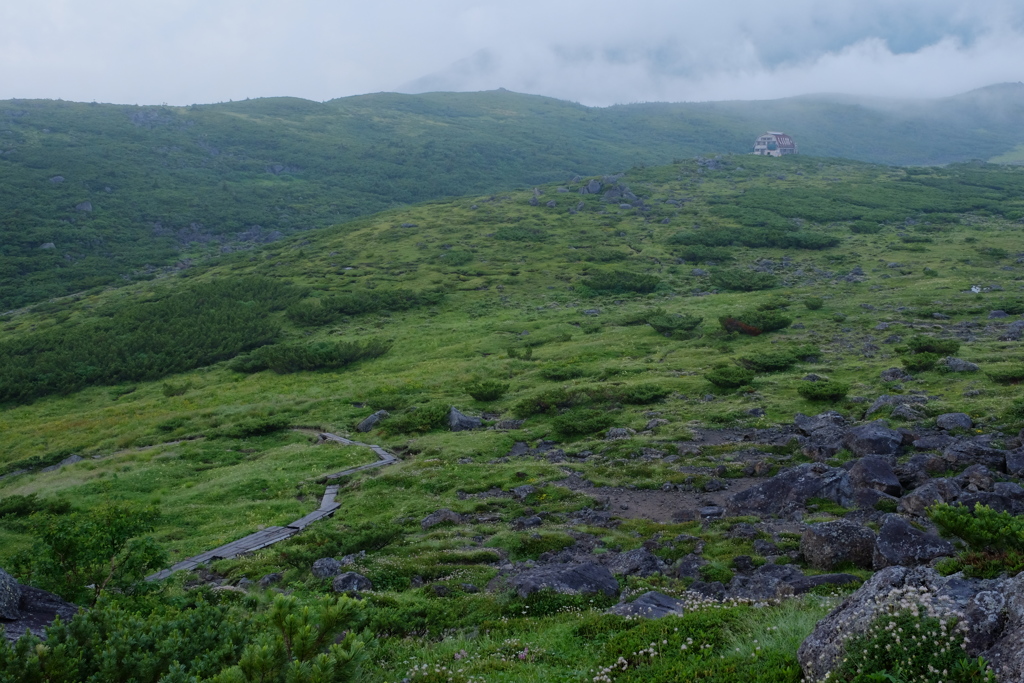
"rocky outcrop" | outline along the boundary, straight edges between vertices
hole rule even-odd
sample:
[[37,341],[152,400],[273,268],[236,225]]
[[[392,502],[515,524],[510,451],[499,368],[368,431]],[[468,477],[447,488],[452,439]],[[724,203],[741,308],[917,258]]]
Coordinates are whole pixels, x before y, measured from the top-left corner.
[[358,595],[362,591],[373,590],[372,582],[366,577],[360,574],[353,572],[345,572],[335,577],[332,582],[332,590],[336,593],[354,594]]
[[461,524],[463,521],[463,516],[449,509],[440,509],[425,517],[421,522],[421,527],[424,531],[443,523]]
[[385,410],[379,410],[364,419],[356,426],[356,430],[363,433],[371,431],[374,428],[384,419],[389,417],[391,415]]
[[771,515],[787,514],[803,508],[809,498],[825,498],[845,507],[854,504],[853,487],[848,472],[840,468],[830,467],[822,463],[807,463],[785,470],[765,482],[733,496],[727,507],[727,514],[732,515],[750,514]]
[[456,432],[472,430],[481,428],[483,424],[481,418],[471,417],[462,413],[451,405],[448,417],[448,421],[451,431]]
[[878,420],[852,428],[846,433],[844,444],[855,456],[860,457],[871,455],[893,456],[897,454],[902,444],[902,435],[898,432],[889,428],[883,420]]
[[664,573],[665,566],[662,560],[645,548],[641,548],[616,554],[607,553],[597,557],[602,560],[607,555],[609,560],[600,562],[614,574],[626,576],[649,576],[656,573]]
[[876,537],[875,533],[866,527],[847,520],[833,521],[810,525],[802,536],[800,549],[805,558],[814,568],[826,570],[833,569],[841,565],[848,564],[867,569],[872,567]]
[[311,572],[316,579],[325,579],[337,576],[341,571],[342,565],[337,559],[330,557],[317,559],[312,565]]
[[651,591],[630,602],[621,603],[609,609],[607,613],[623,616],[650,619],[657,619],[671,615],[676,616],[684,614],[685,602],[656,591]]
[[15,641],[28,631],[35,636],[45,640],[46,636],[45,630],[58,616],[64,623],[69,621],[78,613],[78,607],[49,592],[33,587],[19,584],[8,574],[0,568],[0,627],[9,641]]
[[902,492],[902,486],[893,469],[889,458],[875,455],[867,455],[857,461],[849,471],[851,483],[856,488],[876,490],[892,496],[899,496]]
[[960,429],[963,430],[971,429],[973,426],[973,421],[967,413],[946,413],[936,417],[936,426],[941,429],[946,430]]
[[7,620],[15,620],[20,617],[19,608],[18,606],[21,598],[21,588],[17,581],[1,568],[0,571],[0,619]]
[[995,668],[1002,683],[1014,683],[1024,680],[1024,573],[1011,579],[991,580],[965,579],[958,575],[943,577],[930,568],[894,566],[878,572],[819,623],[798,650],[798,659],[807,681],[818,683],[842,661],[846,639],[864,634],[877,616],[896,610],[909,603],[917,603],[939,617],[957,617],[958,623],[956,633],[963,637],[967,657],[983,656]]
[[509,584],[522,599],[538,591],[549,590],[563,594],[603,594],[610,597],[617,595],[619,591],[619,583],[607,568],[594,563],[584,563],[580,564],[560,564],[544,566],[528,570],[510,579]]
[[844,417],[835,411],[828,411],[812,417],[798,413],[793,420],[797,428],[806,438],[802,446],[802,451],[809,457],[817,459],[826,459],[831,457],[843,448],[843,441],[846,431],[846,421]]
[[906,519],[896,514],[890,514],[885,516],[878,535],[873,555],[873,565],[876,570],[891,566],[915,566],[925,564],[934,559],[950,556],[955,553],[955,547],[951,543],[932,533],[926,533],[912,526]]

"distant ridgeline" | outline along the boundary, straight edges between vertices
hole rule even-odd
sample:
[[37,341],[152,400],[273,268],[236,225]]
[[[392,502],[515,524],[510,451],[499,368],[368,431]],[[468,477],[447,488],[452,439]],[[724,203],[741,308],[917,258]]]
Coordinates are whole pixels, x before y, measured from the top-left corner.
[[799,138],[803,155],[841,157],[888,164],[939,164],[1011,154],[1024,140],[1024,86],[1005,84],[938,101],[907,103],[810,96],[757,103],[643,104],[596,109],[551,99],[505,92],[366,95],[321,103],[285,98],[185,107],[139,107],[48,101],[0,101],[0,311],[94,287],[152,278],[168,267],[187,267],[190,259],[271,242],[298,231],[326,226],[400,205],[444,197],[491,192],[671,161],[707,153],[745,153],[760,130],[782,128]]

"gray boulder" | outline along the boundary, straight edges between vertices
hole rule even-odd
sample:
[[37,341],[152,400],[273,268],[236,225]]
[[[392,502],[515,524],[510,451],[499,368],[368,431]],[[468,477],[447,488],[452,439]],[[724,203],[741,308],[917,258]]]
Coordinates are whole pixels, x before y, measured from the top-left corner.
[[847,574],[831,574],[812,576],[806,576],[797,566],[791,565],[764,564],[748,575],[736,575],[726,589],[725,596],[729,598],[758,601],[765,601],[785,598],[805,593],[820,585],[830,584],[841,585],[861,581],[857,577]]
[[899,496],[902,492],[902,487],[890,463],[889,458],[875,455],[869,455],[863,457],[855,463],[849,472],[851,482],[855,488],[871,489],[885,493],[892,496]]
[[940,362],[951,372],[976,372],[980,369],[978,365],[955,357],[945,357]]
[[78,613],[78,607],[49,592],[30,586],[20,586],[20,599],[17,606],[19,615],[17,619],[12,621],[0,620],[0,624],[8,640],[13,642],[24,635],[26,631],[43,640],[47,639],[45,629],[58,617],[66,624]]
[[800,549],[806,560],[816,569],[830,570],[844,564],[852,564],[858,567],[868,569],[872,567],[873,555],[876,539],[875,533],[866,527],[847,520],[839,520],[810,525],[804,533],[801,539]]
[[274,573],[267,574],[258,580],[257,586],[264,589],[268,588],[276,583],[280,583],[283,579],[283,574],[274,572]]
[[934,559],[951,556],[956,552],[955,547],[949,542],[932,533],[926,533],[915,528],[906,520],[897,514],[887,514],[878,535],[873,556],[873,565],[876,570],[891,566],[914,566],[928,563]]
[[17,581],[4,570],[0,568],[0,619],[9,620],[16,620],[20,617],[19,606],[21,595],[21,588]]
[[318,579],[324,579],[337,576],[341,571],[342,565],[337,559],[330,557],[317,559],[313,564],[311,570],[314,577]]
[[650,619],[657,619],[671,615],[678,616],[684,613],[685,606],[684,602],[655,591],[649,591],[631,602],[618,604],[608,610],[607,613],[623,616]]
[[461,524],[463,521],[463,516],[449,509],[440,509],[425,517],[421,522],[421,529],[426,530],[443,523]]
[[855,456],[878,455],[890,456],[898,454],[903,438],[900,433],[889,428],[883,420],[878,420],[856,427],[847,432],[843,443]]
[[614,574],[626,576],[649,576],[656,573],[664,573],[665,566],[662,560],[645,548],[641,548],[616,554],[607,554],[608,560],[604,561],[604,556],[599,556],[603,564]]
[[482,427],[482,419],[468,416],[462,413],[451,405],[449,413],[448,420],[451,431],[456,432],[478,429]]
[[973,439],[957,439],[943,449],[942,456],[948,465],[955,469],[964,469],[975,464],[981,464],[994,471],[1002,471],[1007,465],[1006,452],[990,447],[987,443]]
[[729,502],[727,510],[728,515],[757,514],[786,514],[804,507],[809,498],[825,498],[843,506],[850,506],[854,503],[853,488],[848,472],[840,468],[834,468],[821,463],[808,463],[784,470],[765,482],[734,495]]
[[916,488],[902,497],[898,506],[899,512],[919,517],[925,517],[927,508],[938,503],[949,503],[957,499],[961,492],[961,488],[953,479],[939,478],[928,482]]
[[918,405],[928,404],[928,397],[921,395],[893,395],[883,394],[877,398],[869,407],[865,413],[865,417],[869,417],[876,412],[887,406]]
[[521,501],[525,500],[527,497],[536,492],[536,488],[534,486],[526,484],[513,488],[511,491],[514,497]]
[[828,411],[812,417],[798,413],[794,419],[795,426],[807,437],[802,446],[803,453],[809,457],[817,459],[828,459],[840,451],[843,447],[843,442],[846,432],[846,421],[844,417],[835,411]]
[[891,367],[881,372],[880,377],[883,381],[887,382],[906,381],[914,378],[912,376],[902,368],[896,367]]
[[878,615],[897,610],[908,601],[922,604],[942,619],[956,618],[966,641],[965,654],[969,657],[984,656],[1000,674],[1000,680],[1006,682],[1024,681],[1024,574],[1005,580],[964,579],[958,575],[943,577],[930,568],[893,566],[878,572],[817,625],[798,650],[797,656],[806,681],[820,681],[840,663],[845,654],[845,642],[850,638],[864,634]]
[[593,563],[571,564],[549,565],[528,570],[510,579],[509,583],[520,598],[525,598],[532,594],[542,590],[549,590],[563,594],[593,594],[602,593],[608,597],[616,596],[619,591],[619,584],[607,568]]
[[606,433],[605,440],[608,441],[624,439],[629,438],[635,434],[635,431],[629,428],[610,428]]
[[353,572],[345,572],[335,577],[332,582],[332,590],[336,593],[357,594],[363,591],[373,590],[372,582],[366,577],[360,574]]
[[363,433],[371,431],[382,420],[390,416],[388,412],[384,410],[380,410],[363,419],[356,427],[356,430]]
[[691,578],[695,579],[699,577],[701,567],[707,565],[708,561],[698,554],[692,553],[681,558],[676,566],[675,573],[678,578]]
[[991,471],[983,465],[978,464],[969,466],[960,474],[955,477],[956,483],[964,490],[972,493],[976,493],[980,491],[992,491],[995,479]]
[[938,416],[936,419],[936,426],[941,429],[945,430],[960,429],[971,429],[973,426],[973,421],[967,413],[947,413]]
[[93,210],[93,206],[90,201],[85,201],[76,205],[75,208],[77,211],[84,212],[90,212]]
[[1005,453],[1004,457],[1005,463],[1005,468],[1008,473],[1014,476],[1024,476],[1024,448],[1019,448]]

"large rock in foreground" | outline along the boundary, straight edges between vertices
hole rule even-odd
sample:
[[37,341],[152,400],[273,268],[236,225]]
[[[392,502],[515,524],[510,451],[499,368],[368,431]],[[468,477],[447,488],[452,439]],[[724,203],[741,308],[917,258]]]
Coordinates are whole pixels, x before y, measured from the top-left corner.
[[1018,683],[1024,680],[1024,573],[1011,579],[989,580],[965,579],[957,575],[943,577],[930,568],[911,568],[895,566],[880,571],[822,620],[799,648],[797,657],[808,683],[818,683],[842,661],[846,639],[864,634],[876,617],[910,602],[924,605],[943,617],[957,617],[966,645],[966,655],[970,657],[984,656],[997,672],[1001,683]]
[[593,594],[602,593],[611,598],[619,593],[619,584],[607,568],[593,563],[582,564],[561,564],[544,566],[529,570],[510,579],[509,584],[522,599],[541,590],[548,590],[564,594]]
[[868,569],[872,567],[874,549],[876,542],[875,533],[866,527],[847,520],[840,520],[810,525],[802,536],[800,548],[807,561],[816,569],[830,570],[845,564],[851,564],[857,567]]
[[19,604],[21,597],[21,588],[17,581],[1,568],[0,571],[0,619],[7,620],[15,620],[20,617],[19,608]]
[[885,517],[878,535],[873,555],[873,564],[875,569],[893,566],[914,566],[928,563],[934,559],[953,555],[955,551],[953,544],[932,533],[926,533],[917,529],[901,516],[896,514],[890,514]]
[[606,612],[610,614],[651,619],[657,619],[672,615],[680,615],[684,613],[685,603],[681,600],[671,597],[659,592],[651,591],[630,602],[617,604]]
[[46,638],[45,629],[58,617],[65,622],[70,621],[78,611],[78,607],[49,592],[34,587],[14,584],[18,585],[19,599],[17,605],[18,618],[12,620],[0,619],[0,627],[8,641],[15,641],[28,631],[33,635],[42,639]]

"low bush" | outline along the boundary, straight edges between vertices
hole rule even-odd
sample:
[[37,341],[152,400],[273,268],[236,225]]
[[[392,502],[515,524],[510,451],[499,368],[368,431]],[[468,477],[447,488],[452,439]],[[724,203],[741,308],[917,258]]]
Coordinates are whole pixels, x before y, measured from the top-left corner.
[[606,411],[589,408],[575,408],[567,411],[555,417],[552,423],[555,429],[564,436],[575,437],[593,434],[604,430],[611,426],[613,419],[613,415]]
[[656,276],[617,270],[596,273],[584,279],[581,283],[581,289],[582,293],[605,294],[627,294],[634,293],[641,294],[653,292],[661,284],[661,280]]
[[596,247],[586,252],[582,257],[583,261],[594,262],[599,262],[606,263],[620,261],[628,259],[629,254],[618,249],[605,247]]
[[482,402],[488,402],[497,400],[506,394],[510,387],[509,383],[505,383],[495,380],[483,380],[472,382],[465,385],[465,389],[470,396],[475,400]]
[[498,240],[520,242],[540,242],[546,240],[548,236],[546,232],[538,228],[527,227],[523,226],[501,226],[494,232],[494,238]]
[[705,379],[712,384],[720,388],[731,389],[737,388],[748,385],[755,378],[755,373],[745,368],[733,366],[723,366],[714,369],[704,375]]
[[739,269],[720,269],[711,274],[710,281],[713,286],[721,289],[733,291],[757,291],[770,289],[778,286],[779,282],[778,278],[771,274]]
[[278,374],[325,369],[338,369],[361,360],[376,358],[388,352],[392,343],[377,339],[371,339],[363,342],[321,342],[312,344],[284,343],[261,347],[247,356],[237,358],[230,366],[235,371],[249,373],[269,369]]
[[542,367],[539,374],[544,378],[553,381],[566,381],[584,376],[585,373],[583,368],[577,365],[569,364],[559,364]]
[[773,351],[767,351],[745,357],[739,358],[737,362],[744,367],[756,373],[780,372],[788,369],[797,363],[820,355],[820,350],[816,347],[808,346],[789,349],[781,349]]
[[318,298],[304,299],[290,306],[285,313],[297,325],[318,326],[329,324],[344,316],[387,311],[401,311],[440,303],[445,297],[444,291],[436,290],[418,290],[398,289],[391,290],[375,289],[371,291],[345,293]]
[[533,360],[533,347],[518,348],[516,347],[509,347],[507,350],[507,355],[509,359],[529,360]]
[[425,433],[441,428],[446,425],[450,406],[443,403],[429,403],[421,406],[413,406],[402,412],[392,416],[381,424],[381,432],[388,436],[400,434]]
[[671,388],[652,382],[639,384],[619,388],[609,392],[609,398],[619,401],[626,404],[643,405],[656,402],[668,396],[671,392]]
[[668,314],[662,311],[658,310],[653,312],[647,317],[646,322],[660,334],[670,335],[676,332],[689,332],[693,330],[703,322],[703,318],[696,316],[685,314]]
[[805,307],[809,310],[818,310],[822,308],[824,304],[824,300],[819,297],[808,297],[803,302]]
[[883,229],[882,225],[876,222],[866,221],[857,221],[850,225],[850,231],[855,234],[877,234]]
[[1019,367],[1003,370],[998,369],[989,371],[985,373],[992,381],[1001,384],[1018,384],[1024,381],[1024,365]]
[[55,515],[68,514],[72,509],[70,502],[64,499],[50,499],[40,500],[34,492],[26,495],[13,494],[0,499],[0,519],[7,517],[27,517],[36,513],[45,513]]
[[918,372],[927,371],[933,369],[941,357],[937,353],[924,352],[901,357],[901,362],[906,369],[911,372]]
[[474,257],[472,251],[455,249],[443,252],[437,259],[442,263],[451,267],[465,265],[473,261]]
[[916,335],[906,341],[906,345],[912,354],[931,353],[941,356],[951,356],[956,354],[960,347],[960,341],[953,339],[938,339],[922,335]]
[[850,387],[848,384],[830,380],[813,382],[801,382],[797,389],[798,394],[803,398],[811,401],[834,402],[841,400],[848,394]]
[[769,310],[753,310],[743,312],[734,316],[724,316],[719,318],[719,323],[726,332],[735,332],[752,336],[757,336],[763,333],[775,331],[785,328],[792,324],[792,319],[777,311]]
[[403,539],[403,531],[401,527],[390,523],[378,523],[374,522],[345,527],[316,526],[286,543],[276,546],[280,559],[286,564],[301,570],[307,570],[318,559],[325,557],[340,557],[361,552],[374,552],[399,542]]
[[733,260],[733,255],[729,249],[721,247],[713,247],[701,245],[694,245],[690,246],[686,246],[674,251],[675,255],[684,261],[694,263],[703,263],[708,262],[721,263],[725,263]]
[[519,417],[523,418],[539,414],[552,413],[558,410],[585,404],[591,400],[591,394],[589,390],[576,387],[557,387],[527,397],[517,402],[513,408],[513,412]]

